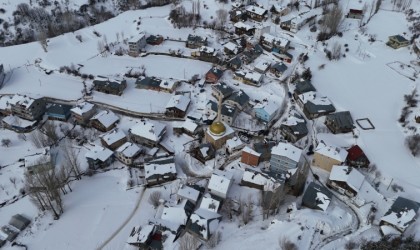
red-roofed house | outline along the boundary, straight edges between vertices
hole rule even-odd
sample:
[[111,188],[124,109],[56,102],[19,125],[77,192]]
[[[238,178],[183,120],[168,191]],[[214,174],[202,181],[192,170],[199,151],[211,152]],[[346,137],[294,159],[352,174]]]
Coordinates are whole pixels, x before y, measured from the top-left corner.
[[355,145],[353,146],[347,150],[348,153],[346,161],[349,166],[356,167],[368,167],[370,163],[369,159],[367,157],[363,151],[358,145]]

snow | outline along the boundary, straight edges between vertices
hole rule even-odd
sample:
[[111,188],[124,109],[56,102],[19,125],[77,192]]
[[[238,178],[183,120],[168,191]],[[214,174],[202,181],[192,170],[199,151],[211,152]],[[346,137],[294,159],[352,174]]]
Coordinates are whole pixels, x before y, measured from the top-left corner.
[[122,154],[127,157],[133,157],[141,151],[141,148],[135,144],[131,142],[125,142],[124,144],[119,147],[116,151],[117,152]]
[[89,158],[95,160],[99,159],[100,161],[104,162],[108,159],[113,155],[113,152],[110,150],[101,146],[97,145],[91,145],[89,148],[89,150],[85,155],[86,158]]
[[181,206],[169,207],[164,207],[163,210],[162,214],[161,219],[164,220],[174,223],[178,226],[181,225],[185,225],[187,222],[188,218],[184,209],[182,205],[186,204],[183,202],[182,201]]
[[232,182],[232,175],[229,175],[228,172],[216,171],[212,175],[210,179],[208,185],[208,189],[212,191],[210,192],[216,195],[222,195],[225,197],[227,194]]
[[50,149],[47,147],[43,148],[41,148],[34,151],[36,152],[32,152],[33,154],[26,156],[24,160],[25,160],[25,167],[28,167],[41,164],[50,162],[51,160]]
[[213,212],[217,213],[217,212],[220,208],[220,201],[217,200],[212,198],[211,197],[209,194],[207,194],[201,199],[201,203],[200,204],[199,209],[205,209],[210,211]]
[[35,123],[36,125],[37,121],[29,121],[13,115],[9,115],[2,119],[2,121],[10,126],[16,126],[22,128],[27,128],[32,127]]
[[94,104],[88,103],[89,102],[84,102],[77,105],[77,106],[71,109],[71,113],[72,112],[76,114],[81,116],[86,113],[93,109],[94,108]]
[[131,126],[130,132],[134,135],[136,135],[153,141],[156,142],[160,141],[162,132],[166,130],[166,128],[165,124],[159,122],[148,120],[146,121],[137,123],[137,124],[132,127]]
[[400,212],[401,213],[392,212],[389,214],[382,217],[381,220],[386,222],[397,227],[398,228],[403,231],[409,226],[416,216],[416,212],[412,209],[409,209],[411,210]]
[[271,154],[277,155],[279,156],[283,156],[292,160],[295,162],[299,162],[300,158],[302,154],[302,150],[292,145],[292,144],[280,142],[277,146],[274,146],[271,150]]
[[245,152],[256,156],[259,157],[261,154],[255,151],[251,148],[247,146],[246,146],[241,150]]
[[209,128],[207,128],[207,134],[213,138],[215,140],[217,140],[223,137],[228,136],[235,133],[235,132],[227,123],[223,122],[222,122],[224,125],[226,129],[225,133],[224,134],[219,136],[217,135],[215,135],[209,132]]
[[328,145],[324,143],[321,141],[318,145],[315,150],[316,153],[323,155],[336,160],[340,162],[344,162],[346,160],[348,153],[345,149],[330,145]]
[[272,191],[279,187],[281,184],[274,179],[264,174],[251,170],[246,169],[243,174],[242,179],[242,180],[247,182],[257,184],[255,185],[263,186],[263,190],[266,191]]
[[273,101],[269,100],[268,101],[260,102],[262,103],[257,103],[254,107],[254,109],[264,109],[267,113],[270,116],[275,113],[276,113],[280,106],[280,105]]
[[136,232],[127,239],[127,243],[135,244],[136,243],[146,243],[150,235],[153,231],[154,227],[154,225],[146,225],[142,227],[138,226],[133,228],[133,232],[134,231]]
[[263,15],[267,10],[264,9],[257,6],[251,6],[251,5],[247,7],[246,10],[246,11],[257,14],[258,15]]
[[186,119],[185,122],[182,123],[182,127],[188,131],[193,132],[195,132],[199,125],[190,119]]
[[176,95],[172,96],[168,103],[167,102],[166,108],[176,108],[182,111],[186,111],[190,103],[190,99],[188,97],[181,95]]
[[145,178],[147,179],[153,176],[154,175],[176,174],[177,172],[176,173],[175,163],[159,164],[151,163],[153,164],[147,164],[144,166],[145,172]]
[[187,186],[183,186],[177,191],[178,196],[182,197],[195,202],[198,200],[200,193],[199,191],[193,188]]
[[332,181],[335,181],[344,182],[350,186],[356,193],[358,193],[365,179],[364,175],[355,169],[347,166],[340,166],[334,165],[331,171],[329,179]]
[[244,146],[244,144],[239,138],[235,137],[226,141],[226,147],[231,150],[235,150],[240,148]]
[[314,91],[310,91],[302,94],[298,96],[299,100],[304,104],[308,102],[310,102],[316,105],[326,106],[332,104],[330,100],[327,97],[318,95],[320,94]]
[[116,129],[113,130],[100,136],[107,144],[107,145],[111,145],[120,140],[126,137],[125,133],[122,130]]
[[317,192],[316,195],[316,200],[319,201],[318,206],[319,207],[324,211],[326,211],[329,205],[331,200],[328,196],[323,193],[319,192]]
[[239,49],[239,46],[236,44],[232,42],[229,42],[225,44],[224,47],[230,51],[231,51],[235,54],[237,54]]
[[105,110],[100,112],[91,118],[90,120],[97,120],[106,128],[110,127],[110,126],[119,121],[119,117],[112,112],[112,111]]

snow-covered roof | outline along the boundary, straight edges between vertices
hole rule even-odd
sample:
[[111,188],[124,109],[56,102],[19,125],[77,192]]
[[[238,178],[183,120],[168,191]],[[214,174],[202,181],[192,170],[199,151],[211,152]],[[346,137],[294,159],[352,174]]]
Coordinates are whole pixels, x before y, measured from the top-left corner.
[[221,202],[215,199],[213,199],[208,193],[202,198],[199,208],[208,210],[213,212],[217,212],[219,209],[221,204],[219,203]]
[[262,37],[262,39],[266,42],[274,45],[280,47],[285,47],[289,44],[289,40],[285,39],[287,38],[277,37],[267,33],[265,33]]
[[295,162],[299,162],[300,158],[302,154],[302,150],[298,148],[291,144],[287,143],[280,142],[277,146],[274,146],[271,150],[271,154],[274,155],[282,156],[292,160]]
[[199,191],[191,187],[184,185],[178,190],[177,194],[182,197],[195,202],[198,200],[200,193]]
[[332,168],[329,179],[332,181],[335,181],[344,182],[357,193],[360,189],[363,183],[365,178],[363,174],[360,173],[360,172],[353,168],[348,166],[340,166],[334,165]]
[[251,71],[250,71],[245,74],[245,78],[257,83],[260,82],[263,76],[263,75],[257,72]]
[[71,109],[72,112],[78,115],[82,115],[87,112],[88,112],[94,108],[94,104],[93,104],[86,102],[82,102],[84,103],[79,104],[75,107]]
[[38,149],[37,148],[36,152],[31,152],[34,154],[30,155],[29,155],[24,158],[24,162],[26,167],[34,166],[36,165],[48,163],[51,161],[50,149],[49,147],[46,147]]
[[167,79],[162,79],[160,82],[159,87],[163,89],[166,89],[170,91],[174,89],[175,85],[176,86],[178,82],[177,80]]
[[215,170],[210,179],[208,185],[208,189],[209,189],[216,192],[224,194],[227,194],[231,184],[233,175],[229,172],[217,170]]
[[176,95],[172,96],[168,103],[167,102],[166,108],[176,108],[180,110],[185,112],[186,111],[191,100],[187,97],[183,95]]
[[147,179],[153,176],[154,175],[177,174],[176,170],[175,163],[160,164],[154,163],[150,163],[152,164],[147,164],[144,166],[145,174],[145,178]]
[[246,182],[256,184],[254,185],[262,186],[264,191],[272,191],[279,187],[282,184],[278,182],[278,181],[271,177],[263,173],[250,169],[246,169],[243,174],[242,179],[242,180]]
[[318,144],[318,145],[316,149],[315,148],[315,153],[317,153],[328,157],[336,160],[340,162],[344,162],[346,160],[348,153],[346,150],[335,146],[327,145],[322,141]]
[[120,153],[127,157],[133,157],[138,154],[141,150],[141,148],[135,144],[131,142],[126,142],[118,148],[117,147],[116,152]]
[[255,69],[257,69],[261,71],[265,71],[270,67],[270,63],[268,61],[262,60],[260,61],[255,65]]
[[234,24],[234,27],[240,29],[244,29],[248,31],[249,30],[254,29],[254,27],[250,25],[246,24],[243,22],[238,22]]
[[138,123],[131,128],[129,132],[133,134],[156,142],[160,141],[162,135],[166,129],[166,128],[165,124],[156,121],[146,120],[148,121],[143,121]]
[[35,125],[37,121],[31,121],[23,119],[17,116],[11,115],[9,115],[4,118],[3,119],[2,121],[10,126],[15,127],[26,128],[31,127]]
[[103,126],[107,128],[119,121],[119,117],[111,111],[107,110],[105,110],[98,113],[89,120],[98,120]]
[[254,109],[263,109],[267,114],[271,116],[272,114],[276,113],[279,108],[280,105],[276,103],[273,101],[262,101],[264,102],[257,103],[254,107]]
[[144,38],[147,35],[144,33],[141,33],[133,35],[133,37],[128,40],[128,43],[136,43],[140,40]]
[[86,158],[89,158],[93,160],[99,160],[103,162],[104,162],[110,157],[113,155],[113,152],[110,150],[101,146],[97,145],[94,145],[90,147],[88,152],[85,155]]
[[199,233],[204,239],[208,239],[217,229],[219,225],[219,220],[222,216],[219,214],[205,209],[199,208],[190,216],[191,223],[192,223],[195,229],[199,230],[195,233]]
[[268,11],[264,9],[257,6],[249,5],[248,7],[247,5],[246,11],[253,13],[257,15],[263,15]]
[[101,135],[100,136],[104,142],[105,141],[107,145],[111,145],[120,140],[124,138],[126,138],[126,134],[121,130],[119,129],[115,129]]
[[215,48],[210,47],[206,46],[201,46],[199,50],[200,52],[209,53],[207,54],[212,54],[216,52]]
[[325,106],[332,105],[331,101],[326,97],[324,96],[319,96],[319,93],[315,92],[316,91],[311,91],[299,95],[298,98],[303,102],[301,103],[305,104],[308,102],[310,102],[318,106]]
[[14,105],[21,100],[23,96],[19,95],[5,95],[0,97],[0,110],[7,110],[11,108],[11,105]]
[[232,42],[229,42],[225,44],[224,47],[225,48],[231,51],[236,54],[238,53],[239,49],[239,45],[236,44]]
[[139,243],[145,244],[149,237],[152,233],[154,229],[155,226],[153,225],[146,225],[142,227],[140,226],[138,226],[133,228],[131,233],[127,241],[128,244],[141,244]]
[[323,211],[326,211],[331,201],[332,195],[332,193],[326,188],[314,182],[311,182],[308,186],[302,198],[302,205],[304,205],[310,208],[317,209],[319,209]]
[[12,104],[13,105],[21,105],[25,107],[30,107],[35,100],[36,99],[40,98],[38,97],[33,97],[26,95],[16,95],[18,96],[13,98],[17,98],[14,100],[17,100],[16,103]]
[[[399,230],[398,234],[405,231],[406,228],[415,220],[418,209],[419,211],[420,204],[416,202],[402,197],[398,197],[387,212],[380,220],[386,222],[395,227]],[[385,235],[391,232],[395,232],[389,228],[380,228]]]
[[261,153],[256,152],[256,151],[251,148],[247,146],[246,146],[241,150],[243,151],[250,154],[254,155],[258,157],[260,157]]
[[287,118],[282,124],[289,126],[294,126],[298,124],[299,123],[305,123],[305,121],[301,116],[300,118],[295,116],[296,115],[292,115],[288,117]]
[[179,206],[175,206],[177,207],[164,207],[162,212],[161,219],[164,220],[169,221],[178,225],[184,225],[187,223],[188,217],[184,208],[185,207]]
[[183,128],[188,131],[193,132],[198,128],[198,124],[193,121],[190,119],[186,119],[185,122],[182,123],[182,128]]
[[226,143],[227,148],[234,149],[240,148],[240,147],[244,146],[244,144],[239,138],[235,137],[234,138],[227,140]]

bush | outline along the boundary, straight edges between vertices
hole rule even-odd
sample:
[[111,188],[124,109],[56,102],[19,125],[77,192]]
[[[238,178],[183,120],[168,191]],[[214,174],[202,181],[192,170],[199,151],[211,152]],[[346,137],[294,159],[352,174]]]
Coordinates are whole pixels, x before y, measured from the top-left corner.
[[420,154],[420,134],[415,134],[417,135],[413,135],[406,138],[406,144],[410,150],[414,157]]
[[160,205],[159,204],[162,194],[160,191],[154,191],[150,194],[148,202],[155,208],[156,208]]
[[298,250],[298,249],[297,245],[288,239],[284,238],[283,238],[279,240],[279,244],[281,249],[284,250]]

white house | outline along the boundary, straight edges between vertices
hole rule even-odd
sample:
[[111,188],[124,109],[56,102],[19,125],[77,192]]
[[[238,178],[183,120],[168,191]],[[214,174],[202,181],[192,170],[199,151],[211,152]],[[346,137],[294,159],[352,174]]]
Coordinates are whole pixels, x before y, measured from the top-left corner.
[[338,191],[339,193],[344,194],[350,197],[356,196],[360,189],[365,179],[364,175],[355,169],[351,167],[347,166],[333,166],[329,177],[328,184],[330,186],[334,189]]
[[219,170],[215,170],[212,175],[209,181],[208,186],[208,191],[212,194],[224,199],[226,199],[227,195],[228,192],[233,182],[233,174],[229,172]]

